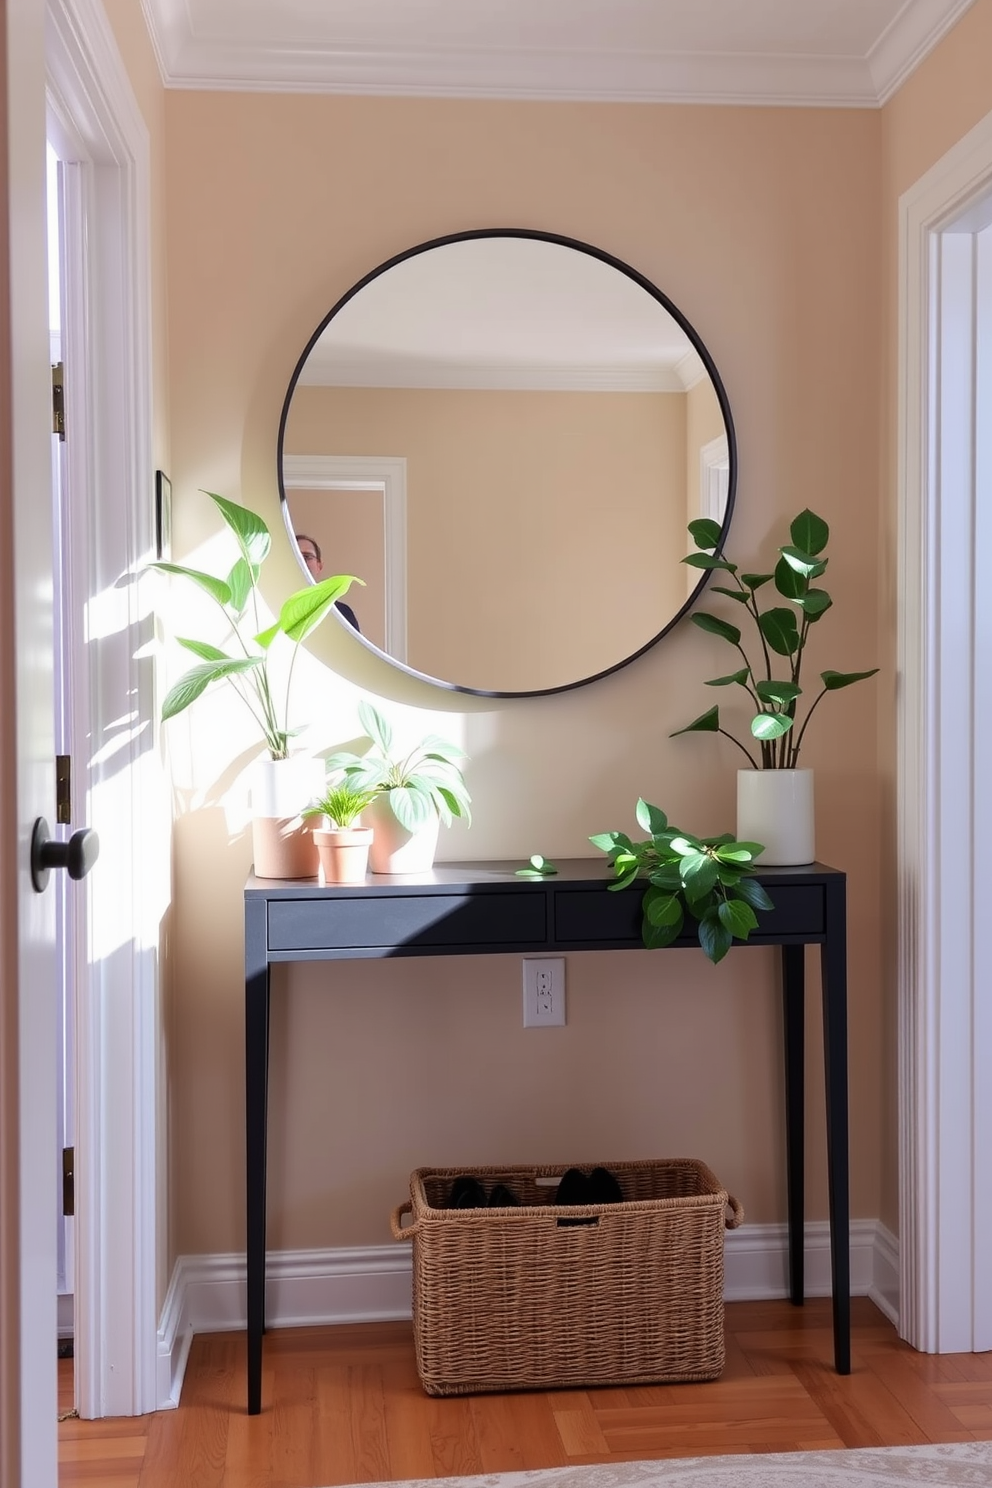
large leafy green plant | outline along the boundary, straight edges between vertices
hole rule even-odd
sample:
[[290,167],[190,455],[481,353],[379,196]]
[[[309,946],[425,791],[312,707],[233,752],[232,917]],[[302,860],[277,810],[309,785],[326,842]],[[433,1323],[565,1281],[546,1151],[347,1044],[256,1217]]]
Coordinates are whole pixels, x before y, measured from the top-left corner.
[[[805,650],[812,629],[832,606],[831,595],[815,584],[827,568],[828,524],[807,508],[790,524],[790,543],[778,549],[779,556],[773,572],[739,573],[738,566],[720,554],[722,532],[718,523],[709,519],[695,520],[688,528],[698,550],[682,560],[689,566],[728,574],[735,588],[714,586],[712,592],[735,602],[754,625],[761,661],[756,667],[744,647],[740,627],[711,613],[695,611],[690,618],[700,629],[720,637],[740,653],[743,667],[705,683],[710,687],[740,686],[748,693],[756,709],[750,723],[750,734],[759,746],[759,759],[721,725],[719,707],[714,706],[670,737],[690,732],[718,732],[729,738],[756,768],[797,768],[802,743],[812,715],[824,696],[875,675],[878,669],[848,673],[829,670],[820,673],[821,688],[800,718],[797,707],[804,694],[801,679]],[[787,600],[762,609],[757,595],[770,583],[777,599]]]
[[459,747],[434,735],[428,735],[406,753],[394,749],[392,728],[386,718],[369,702],[362,700],[357,712],[372,746],[366,753],[338,752],[327,759],[327,771],[341,770],[352,787],[384,796],[397,820],[407,831],[414,832],[436,814],[444,825],[450,826],[456,816],[470,822],[470,799],[458,761],[466,757]]
[[702,839],[671,825],[663,810],[639,798],[636,809],[637,824],[650,834],[646,840],[634,841],[625,833],[614,831],[590,836],[591,843],[608,854],[617,879],[608,888],[613,891],[624,889],[639,880],[648,880],[642,901],[642,939],[647,948],[667,947],[681,935],[687,916],[696,923],[698,941],[707,957],[716,964],[724,957],[735,939],[745,941],[758,924],[757,913],[774,907],[763,887],[753,878],[755,861],[764,848],[760,843],[734,841],[730,834]]
[[[170,562],[156,562],[149,567],[192,581],[218,605],[229,624],[233,639],[232,654],[210,642],[178,635],[178,643],[200,659],[170,690],[161,706],[164,721],[187,709],[212,683],[227,681],[250,711],[272,760],[287,758],[294,731],[289,726],[289,707],[293,668],[301,642],[317,627],[353,582],[364,583],[353,576],[334,576],[293,593],[283,604],[276,623],[262,630],[258,586],[261,566],[270,551],[271,537],[265,522],[252,511],[212,492],[204,492],[214,503],[236,541],[240,553],[225,578]],[[286,676],[284,700],[277,705],[269,666],[272,644],[280,634],[293,643]]]

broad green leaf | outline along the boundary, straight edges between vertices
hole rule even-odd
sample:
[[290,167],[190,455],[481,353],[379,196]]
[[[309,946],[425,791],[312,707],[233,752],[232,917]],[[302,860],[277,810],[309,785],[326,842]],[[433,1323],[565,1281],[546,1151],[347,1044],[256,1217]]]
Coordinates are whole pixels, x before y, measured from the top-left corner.
[[654,926],[645,917],[642,922],[642,942],[647,949],[660,949],[672,944],[678,937],[682,928],[682,922],[665,925]]
[[632,872],[623,875],[614,882],[607,885],[608,891],[617,891],[622,890],[628,887],[636,881],[637,876],[636,872]]
[[762,885],[752,878],[743,878],[736,887],[735,892],[737,896],[746,900],[754,910],[767,911],[774,907],[773,902]]
[[718,548],[721,540],[722,530],[720,526],[715,520],[707,518],[698,518],[688,524],[688,530],[697,548],[705,550]]
[[623,845],[620,841],[620,834],[615,832],[608,832],[590,835],[589,840],[592,845],[605,852],[611,852],[617,847]]
[[225,581],[203,572],[163,561],[152,563],[148,567],[167,574],[184,577],[192,581],[222,605],[229,606],[232,597],[230,587]]
[[672,733],[669,737],[673,737],[690,732],[719,732],[719,706],[714,706],[685,727]]
[[655,887],[670,893],[680,891],[682,887],[682,882],[676,864],[660,866],[649,873],[648,882]]
[[811,555],[816,555],[822,552],[829,539],[829,529],[826,522],[807,508],[800,513],[790,526],[790,535],[796,547]]
[[383,755],[389,755],[392,743],[392,729],[385,716],[364,698],[358,704],[359,719],[366,732]]
[[751,930],[757,928],[758,921],[753,909],[744,901],[736,899],[728,899],[718,905],[719,920],[735,939],[746,940]]
[[224,520],[238,540],[244,557],[249,566],[259,567],[269,553],[271,542],[269,530],[263,520],[254,512],[212,492],[204,492],[215,504]]
[[687,898],[691,902],[698,901],[716,885],[718,878],[718,865],[709,854],[699,853],[682,857],[681,874]]
[[[443,801],[451,817],[459,818],[465,820],[467,824],[471,824],[470,800],[465,792],[460,793],[453,790],[450,785],[435,783],[432,793],[436,804]],[[550,865],[542,871],[549,873],[556,873],[557,869]]]
[[740,576],[742,581],[752,593],[770,581],[775,576],[772,574],[761,574],[745,573]]
[[815,621],[832,606],[832,598],[825,590],[817,589],[809,589],[807,593],[799,598],[797,602],[810,621]]
[[738,589],[737,590],[719,586],[713,586],[710,592],[727,597],[739,603],[746,605],[749,601],[749,595],[747,591]]
[[692,622],[704,631],[717,635],[735,645],[739,643],[741,635],[739,628],[705,612],[698,612],[691,615]]
[[770,647],[779,655],[792,656],[799,647],[799,634],[794,610],[776,608],[764,612],[760,617],[759,623],[761,632]]
[[298,644],[311,633],[330,611],[338,599],[348,591],[353,583],[364,583],[353,576],[334,575],[291,595],[281,607],[278,623],[279,629]]
[[868,671],[845,674],[830,670],[820,673],[826,691],[838,690],[875,675],[879,669],[874,668]]
[[427,822],[434,808],[430,798],[421,791],[400,785],[386,792],[389,804],[398,822],[408,831],[414,832]]
[[786,706],[802,694],[802,688],[796,684],[790,682],[774,680],[759,680],[755,686],[755,690],[760,698],[764,701],[780,704]]
[[649,923],[654,926],[669,925],[676,925],[680,928],[683,921],[683,912],[681,903],[677,893],[671,893],[649,887],[645,892],[643,903],[644,914]]
[[720,847],[734,843],[733,833],[726,832],[717,836],[702,838],[701,840],[705,846],[712,847]]
[[775,588],[781,596],[796,602],[806,593],[808,586],[808,580],[794,569],[783,557],[776,566],[774,576]]
[[755,856],[753,849],[757,844],[733,842],[715,850],[718,858],[721,862],[732,864],[750,864]]
[[731,947],[733,938],[730,932],[721,922],[714,909],[708,912],[699,922],[698,935],[699,942],[705,954],[715,964],[721,961]]
[[668,819],[665,813],[655,806],[639,798],[635,810],[635,817],[639,826],[654,836],[664,833],[668,827]]
[[228,576],[227,582],[231,592],[230,604],[236,615],[240,617],[243,613],[257,577],[257,570],[253,571],[242,556],[234,566]]
[[227,653],[208,643],[177,636],[176,638],[179,644],[205,661],[216,662],[221,662],[235,659],[229,657]]
[[753,736],[758,740],[769,741],[779,738],[787,732],[793,725],[793,720],[785,715],[777,713],[760,713],[751,719],[750,730]]
[[262,657],[232,659],[206,661],[201,665],[192,669],[183,676],[168,693],[162,705],[162,720],[165,721],[183,711],[204,692],[212,682],[251,670],[261,664]]
[[711,686],[724,686],[733,684],[746,685],[750,675],[750,669],[746,667],[736,672],[720,678],[708,680],[704,685]]
[[728,561],[718,557],[701,553],[687,555],[681,560],[683,564],[702,570],[722,570],[736,573],[736,565]]
[[700,840],[685,834],[672,837],[671,844],[672,852],[679,857],[700,855],[702,846]]
[[787,545],[780,550],[783,559],[792,569],[808,580],[820,576],[826,569],[826,560],[820,560],[798,548]]

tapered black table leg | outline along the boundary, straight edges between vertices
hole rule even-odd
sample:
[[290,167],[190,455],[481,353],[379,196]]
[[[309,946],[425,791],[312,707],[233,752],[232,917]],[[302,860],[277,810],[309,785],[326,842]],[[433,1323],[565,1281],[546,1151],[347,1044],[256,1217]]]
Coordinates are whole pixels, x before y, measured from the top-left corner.
[[270,989],[266,944],[267,907],[264,901],[245,901],[246,1007],[246,1190],[247,1212],[247,1292],[248,1414],[259,1414],[261,1407],[262,1344],[265,1318],[265,1292],[267,1101]]
[[827,935],[821,949],[826,1101],[826,1126],[835,1363],[838,1374],[851,1373],[850,1308],[850,1242],[846,921],[846,896],[843,878],[826,883]]
[[784,1023],[787,1190],[789,1246],[788,1253],[790,1299],[796,1306],[804,1302],[804,1233],[805,1211],[804,1203],[805,1085],[805,945],[782,946],[783,1018]]

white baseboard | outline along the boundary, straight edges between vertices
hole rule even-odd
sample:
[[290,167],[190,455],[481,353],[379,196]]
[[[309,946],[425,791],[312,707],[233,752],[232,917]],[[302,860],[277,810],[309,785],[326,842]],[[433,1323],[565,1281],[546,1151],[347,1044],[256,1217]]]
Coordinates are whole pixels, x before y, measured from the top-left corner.
[[57,1335],[59,1339],[70,1339],[74,1337],[74,1293],[57,1293]]
[[[411,1317],[411,1252],[405,1247],[377,1246],[355,1249],[274,1252],[267,1256],[266,1327],[280,1327],[399,1320]],[[194,1333],[240,1330],[246,1328],[246,1264],[244,1254],[182,1256],[177,1260],[160,1322],[158,1338],[158,1409],[177,1406],[190,1345]],[[786,1225],[747,1226],[726,1235],[724,1298],[728,1301],[772,1299],[788,1295]],[[894,1323],[897,1319],[898,1285],[898,1244],[879,1221],[863,1220],[851,1224],[851,1295],[869,1295]],[[825,1222],[805,1226],[805,1293],[810,1297],[830,1294],[829,1227]]]

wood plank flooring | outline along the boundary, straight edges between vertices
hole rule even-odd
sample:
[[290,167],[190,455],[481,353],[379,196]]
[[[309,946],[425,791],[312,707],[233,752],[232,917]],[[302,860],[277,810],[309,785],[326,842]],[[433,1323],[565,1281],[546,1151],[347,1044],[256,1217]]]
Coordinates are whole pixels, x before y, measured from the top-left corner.
[[[245,1335],[199,1335],[193,1342],[179,1409],[141,1418],[60,1423],[60,1484],[108,1488],[319,1488],[342,1484],[459,1475],[634,1459],[992,1439],[992,1354],[927,1356],[912,1351],[867,1298],[853,1302],[852,1375],[840,1378],[833,1371],[829,1299],[809,1300],[802,1309],[783,1301],[727,1305],[727,1364],[720,1380],[704,1384],[445,1398],[428,1398],[418,1384],[410,1323],[276,1330],[265,1337],[262,1415],[248,1418],[245,1408]],[[60,1410],[72,1407],[71,1360],[60,1362]]]

